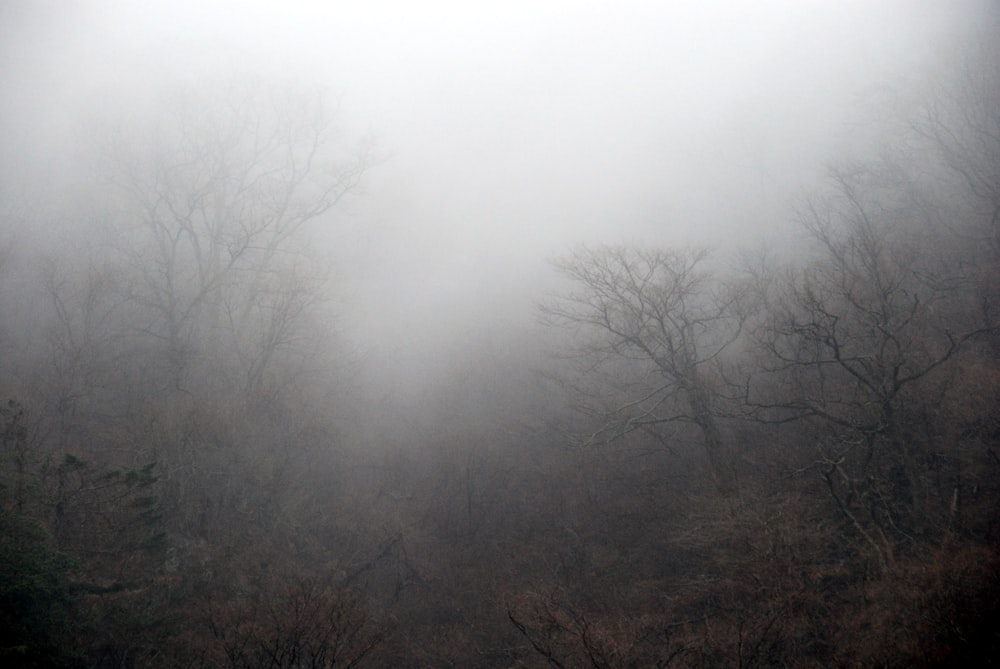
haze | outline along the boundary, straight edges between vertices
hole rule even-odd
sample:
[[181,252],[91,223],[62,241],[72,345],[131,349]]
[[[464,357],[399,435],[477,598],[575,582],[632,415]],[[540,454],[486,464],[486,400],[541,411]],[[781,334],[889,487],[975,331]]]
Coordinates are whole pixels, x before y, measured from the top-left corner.
[[7,0],[0,7],[0,547],[0,617],[0,663],[15,650],[32,666],[301,666],[473,666],[973,666],[1000,643],[987,621],[997,602],[997,443],[1000,166],[997,3],[984,0],[450,2]]
[[531,303],[532,286],[548,272],[544,261],[578,242],[722,243],[782,231],[789,198],[821,173],[824,161],[837,155],[844,126],[871,88],[918,77],[960,23],[976,15],[952,3],[866,2],[663,3],[647,2],[522,3],[14,2],[4,8],[4,171],[18,178],[30,163],[46,181],[62,172],[80,130],[80,118],[131,105],[165,83],[210,81],[229,76],[284,78],[330,87],[338,99],[347,138],[372,133],[385,157],[330,227],[331,245],[345,250],[342,277],[350,286],[348,328],[369,345],[390,345],[401,321],[412,332],[476,311],[477,303]]

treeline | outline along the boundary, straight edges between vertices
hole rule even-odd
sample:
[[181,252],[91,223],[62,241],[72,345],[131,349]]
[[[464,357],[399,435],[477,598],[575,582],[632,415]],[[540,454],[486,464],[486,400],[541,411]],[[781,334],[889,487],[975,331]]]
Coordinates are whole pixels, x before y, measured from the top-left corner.
[[[800,235],[779,252],[748,252],[731,262],[695,248],[578,247],[555,264],[566,290],[541,306],[547,341],[503,335],[455,354],[453,375],[427,385],[427,403],[402,408],[356,391],[351,373],[364,360],[333,341],[325,264],[311,232],[354,187],[374,158],[365,144],[343,149],[321,95],[237,84],[214,92],[172,91],[153,119],[95,126],[91,160],[100,179],[54,212],[8,203],[2,225],[0,432],[0,654],[6,666],[127,667],[461,667],[980,666],[998,653],[1000,458],[1000,86],[990,53],[977,53],[939,78],[892,119],[885,150],[832,167],[828,181],[794,211]],[[57,251],[36,231],[58,223],[70,251]]]

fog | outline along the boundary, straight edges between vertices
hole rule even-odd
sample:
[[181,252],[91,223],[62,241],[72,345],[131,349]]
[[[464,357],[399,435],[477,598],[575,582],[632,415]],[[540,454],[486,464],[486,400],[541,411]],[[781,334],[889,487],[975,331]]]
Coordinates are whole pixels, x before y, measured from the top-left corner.
[[[506,3],[178,2],[106,2],[7,2],[3,14],[3,172],[8,192],[33,191],[35,201],[52,203],[94,172],[82,155],[94,118],[142,115],[163,102],[159,95],[177,85],[216,86],[235,78],[324,86],[338,106],[339,141],[349,145],[371,137],[379,157],[357,190],[311,228],[331,254],[339,332],[366,361],[365,374],[385,377],[395,393],[420,388],[452,348],[483,337],[493,340],[534,326],[534,303],[544,298],[553,274],[547,262],[579,243],[708,244],[721,256],[749,242],[788,248],[795,235],[789,212],[794,199],[821,180],[826,164],[868,140],[872,118],[864,118],[865,100],[886,87],[913,87],[979,14],[981,6],[910,2]],[[54,238],[64,238],[75,222],[59,215]]]
[[997,654],[1000,590],[1000,421],[1000,13],[990,0],[448,2],[8,0],[0,5],[0,664],[74,667],[450,667],[983,666]]
[[789,200],[820,177],[824,164],[844,148],[846,127],[873,88],[918,79],[976,7],[952,3],[874,2],[657,3],[653,2],[515,3],[106,2],[8,2],[2,11],[4,175],[9,182],[27,174],[49,183],[68,176],[84,118],[134,105],[165,85],[240,77],[287,79],[328,87],[338,101],[345,141],[374,136],[381,158],[357,192],[323,225],[341,258],[342,323],[366,348],[415,348],[461,329],[465,320],[525,318],[549,272],[545,261],[577,243],[615,242],[731,244],[735,241],[786,235]]

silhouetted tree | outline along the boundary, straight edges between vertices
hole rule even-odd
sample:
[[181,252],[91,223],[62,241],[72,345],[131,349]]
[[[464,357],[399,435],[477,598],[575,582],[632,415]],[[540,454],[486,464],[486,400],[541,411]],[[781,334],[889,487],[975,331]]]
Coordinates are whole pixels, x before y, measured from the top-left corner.
[[583,248],[555,264],[558,271],[572,282],[573,290],[542,309],[550,323],[567,326],[581,334],[575,353],[594,372],[616,366],[617,379],[595,390],[598,397],[613,398],[613,405],[602,410],[602,422],[590,440],[614,439],[638,430],[655,432],[668,424],[684,423],[696,425],[713,475],[720,489],[732,489],[735,475],[730,455],[720,432],[713,388],[713,366],[740,336],[744,320],[738,291],[724,292],[703,267],[707,252],[696,250],[649,250],[620,247],[604,247],[596,249]]

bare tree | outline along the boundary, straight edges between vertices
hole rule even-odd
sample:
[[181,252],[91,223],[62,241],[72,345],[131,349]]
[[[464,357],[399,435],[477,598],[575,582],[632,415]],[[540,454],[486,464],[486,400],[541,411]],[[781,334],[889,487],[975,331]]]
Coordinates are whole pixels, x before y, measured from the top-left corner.
[[141,330],[162,343],[173,387],[187,390],[192,363],[202,350],[235,350],[245,369],[245,390],[256,391],[277,350],[289,344],[308,289],[316,267],[309,267],[303,228],[324,216],[356,185],[371,161],[371,151],[364,146],[354,149],[336,146],[331,111],[321,92],[255,85],[229,85],[216,92],[203,89],[172,91],[160,115],[146,124],[122,125],[104,134],[105,174],[115,188],[114,231],[118,247],[137,274],[133,297],[149,314]]
[[951,221],[949,227],[954,232],[972,236],[978,244],[992,254],[994,262],[1000,262],[1000,110],[1000,78],[996,66],[1000,52],[995,39],[990,39],[974,45],[962,54],[958,63],[943,76],[933,79],[926,97],[908,118],[907,128],[912,136],[911,144],[927,144],[931,155],[943,169],[944,183],[962,193],[961,201],[966,208],[964,220]]
[[970,288],[961,269],[944,267],[934,259],[933,249],[913,242],[899,209],[865,186],[868,175],[861,169],[832,171],[833,191],[828,199],[816,198],[803,209],[803,221],[818,249],[805,268],[786,276],[770,297],[767,320],[757,332],[762,355],[757,358],[761,371],[746,382],[744,400],[753,417],[773,423],[806,420],[816,426],[814,438],[819,450],[818,467],[839,509],[873,550],[882,569],[888,569],[893,561],[893,537],[907,536],[916,521],[926,520],[931,490],[925,474],[933,452],[945,446],[935,442],[934,407],[942,402],[949,388],[948,366],[978,337],[993,330],[989,323],[957,317],[955,304],[966,304]]
[[[654,431],[672,422],[696,425],[715,480],[721,489],[731,489],[734,484],[734,471],[718,425],[711,368],[740,336],[744,320],[738,292],[723,293],[702,268],[707,252],[702,250],[650,250],[622,247],[603,247],[596,249],[583,248],[555,264],[559,272],[573,282],[575,289],[542,310],[550,322],[576,328],[584,337],[576,352],[595,370],[616,365],[628,365],[633,373],[619,379],[616,403],[603,411],[603,423],[591,439],[613,439],[637,430]],[[610,388],[597,391],[608,396]]]
[[663,668],[691,659],[692,651],[676,633],[685,623],[665,622],[662,617],[616,611],[612,614],[590,614],[568,600],[562,592],[548,594],[530,593],[519,596],[507,605],[507,618],[528,643],[533,653],[545,661],[546,666],[558,668],[587,666],[596,669],[623,669],[627,667],[650,667]]
[[389,635],[389,626],[369,612],[365,602],[348,590],[337,586],[332,580],[298,575],[285,583],[264,581],[254,589],[240,594],[237,602],[230,606],[210,608],[209,625],[218,647],[213,649],[217,666],[229,666],[240,669],[254,667],[352,667],[363,666]]
[[124,390],[135,370],[128,370],[127,360],[134,355],[126,311],[128,287],[113,267],[103,266],[72,267],[72,263],[65,261],[42,261],[42,283],[51,307],[51,317],[43,339],[47,345],[34,375],[36,391],[52,419],[57,452],[79,452],[85,443],[94,439],[96,417],[104,417],[99,422],[108,423],[108,417],[121,415],[131,395]]

